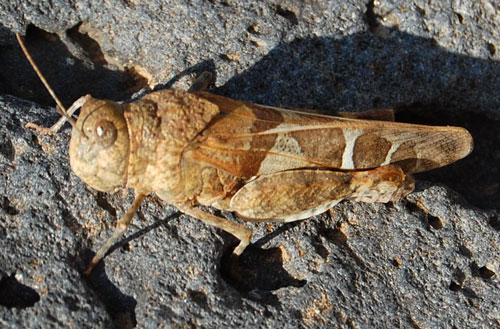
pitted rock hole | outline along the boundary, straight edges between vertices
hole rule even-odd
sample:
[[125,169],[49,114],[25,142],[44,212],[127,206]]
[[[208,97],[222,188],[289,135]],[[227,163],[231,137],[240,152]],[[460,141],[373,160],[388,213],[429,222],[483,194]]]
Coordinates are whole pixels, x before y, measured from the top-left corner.
[[249,246],[241,256],[237,257],[232,254],[232,248],[228,249],[221,259],[220,271],[223,279],[229,284],[244,295],[254,299],[258,297],[258,292],[267,293],[271,292],[280,288],[292,286],[295,287],[301,287],[306,284],[306,280],[299,280],[291,276],[283,267],[282,251],[278,248],[263,249],[253,246]]
[[19,282],[17,280],[14,275],[9,275],[11,276],[6,276],[0,279],[0,304],[8,308],[24,308],[31,307],[40,300],[40,295],[34,289]]
[[10,139],[4,138],[5,139],[0,139],[0,154],[4,156],[7,160],[12,161],[14,160],[15,156],[15,149]]
[[3,210],[8,214],[11,215],[15,215],[19,214],[19,211],[15,208],[7,197],[3,196],[0,200],[0,205]]

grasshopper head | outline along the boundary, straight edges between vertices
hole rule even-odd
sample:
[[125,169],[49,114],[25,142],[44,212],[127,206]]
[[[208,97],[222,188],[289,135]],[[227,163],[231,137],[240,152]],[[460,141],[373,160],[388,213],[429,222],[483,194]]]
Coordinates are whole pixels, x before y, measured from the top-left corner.
[[125,186],[127,178],[127,168],[129,144],[129,136],[126,122],[121,105],[117,103],[88,97],[88,99],[82,107],[76,125],[77,130],[73,128],[69,151],[71,167],[77,176],[94,189],[105,192],[111,191],[117,188]]

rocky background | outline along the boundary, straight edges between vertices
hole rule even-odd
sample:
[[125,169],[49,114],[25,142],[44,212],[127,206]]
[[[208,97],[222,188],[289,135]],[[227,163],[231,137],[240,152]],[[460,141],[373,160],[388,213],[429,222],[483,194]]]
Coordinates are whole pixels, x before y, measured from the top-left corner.
[[[260,2],[224,0],[138,1],[35,1],[8,0],[0,2],[0,328],[403,328],[500,328],[499,291],[500,175],[500,5],[495,0],[437,1],[371,1],[269,0]],[[328,113],[395,107],[397,121],[465,126],[475,138],[475,150],[468,158],[453,165],[417,176],[417,190],[403,201],[391,204],[360,204],[344,202],[321,216],[289,225],[247,224],[255,229],[254,244],[237,262],[227,257],[236,239],[182,214],[153,195],[146,199],[125,238],[88,279],[81,274],[93,253],[110,235],[114,222],[129,206],[133,197],[131,191],[109,195],[89,189],[70,170],[67,149],[70,132],[69,125],[54,137],[41,136],[23,126],[31,121],[48,126],[58,119],[54,104],[25,59],[15,39],[14,32],[23,34],[31,53],[66,107],[83,94],[127,102],[157,88],[187,88],[197,74],[208,70],[217,76],[210,92],[272,106],[316,109]]]

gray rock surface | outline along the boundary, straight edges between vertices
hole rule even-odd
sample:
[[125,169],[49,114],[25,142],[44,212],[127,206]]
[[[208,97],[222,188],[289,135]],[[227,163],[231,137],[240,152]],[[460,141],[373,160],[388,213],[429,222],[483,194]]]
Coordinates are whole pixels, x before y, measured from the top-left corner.
[[[7,1],[0,4],[0,327],[5,328],[168,328],[172,327],[229,328],[494,328],[500,326],[499,254],[500,208],[500,53],[500,5],[494,1],[265,1],[256,3],[249,1]],[[31,121],[48,126],[58,118],[51,100],[19,50],[13,32],[25,34],[28,48],[66,106],[83,94],[123,101],[135,99],[151,88],[186,88],[197,73],[207,70],[217,74],[213,93],[273,106],[318,109],[330,114],[337,110],[359,111],[374,108],[396,108],[398,121],[465,126],[475,138],[475,151],[466,159],[448,167],[417,176],[417,190],[401,202],[390,204],[341,203],[328,214],[290,225],[247,224],[255,229],[254,246],[237,262],[227,256],[235,242],[232,236],[187,217],[153,196],[147,198],[127,235],[126,242],[111,253],[89,279],[81,274],[92,254],[111,234],[112,224],[132,201],[132,193],[103,194],[89,189],[70,170],[68,158],[69,127],[52,137],[40,136],[23,126]]]

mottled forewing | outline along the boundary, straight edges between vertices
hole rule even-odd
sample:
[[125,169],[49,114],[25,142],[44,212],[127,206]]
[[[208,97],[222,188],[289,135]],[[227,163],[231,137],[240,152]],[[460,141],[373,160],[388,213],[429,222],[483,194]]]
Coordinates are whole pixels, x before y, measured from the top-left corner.
[[360,169],[369,169],[390,164],[399,164],[405,172],[418,172],[446,165],[467,155],[472,150],[472,139],[465,129],[453,127],[435,127],[380,121],[361,120],[313,114],[268,107],[233,100],[223,97],[206,93],[196,94],[217,105],[220,112],[194,141],[190,147],[190,156],[199,161],[207,162],[236,176],[246,178],[299,168],[327,168],[347,170]]

